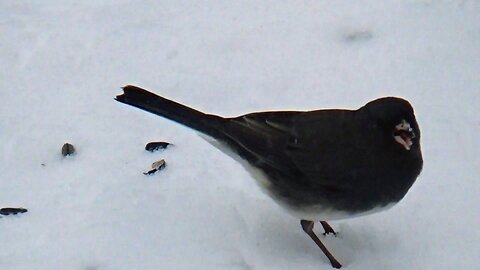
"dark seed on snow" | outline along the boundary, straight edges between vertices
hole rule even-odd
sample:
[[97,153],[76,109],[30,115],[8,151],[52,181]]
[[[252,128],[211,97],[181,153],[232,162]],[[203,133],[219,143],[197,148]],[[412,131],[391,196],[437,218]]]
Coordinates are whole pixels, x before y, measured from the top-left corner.
[[166,163],[164,159],[162,159],[162,160],[154,162],[152,165],[152,169],[146,172],[144,172],[145,175],[149,175],[153,174],[158,171],[164,169],[166,167]]
[[69,143],[65,143],[63,146],[61,151],[63,156],[73,155],[75,153],[75,149],[73,145]]
[[15,215],[19,213],[24,213],[28,211],[27,209],[21,208],[1,208],[0,210],[0,214],[3,215],[8,215],[12,214]]
[[149,142],[151,143],[147,143],[145,147],[145,150],[152,152],[163,149],[167,148],[168,144],[169,145],[171,144],[167,142]]

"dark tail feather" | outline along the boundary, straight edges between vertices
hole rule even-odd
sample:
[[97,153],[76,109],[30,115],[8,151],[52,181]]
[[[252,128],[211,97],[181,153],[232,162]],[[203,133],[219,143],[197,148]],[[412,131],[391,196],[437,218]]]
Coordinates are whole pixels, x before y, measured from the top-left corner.
[[225,121],[225,119],[219,116],[206,114],[165,98],[159,96],[144,89],[132,85],[128,85],[123,88],[124,93],[116,97],[117,101],[124,103],[161,116],[179,123],[220,140],[223,136],[222,133],[219,131]]

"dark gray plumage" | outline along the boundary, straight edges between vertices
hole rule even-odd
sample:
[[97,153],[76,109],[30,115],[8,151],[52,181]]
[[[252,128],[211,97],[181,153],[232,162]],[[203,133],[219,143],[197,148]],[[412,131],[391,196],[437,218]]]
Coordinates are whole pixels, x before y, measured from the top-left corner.
[[[246,164],[254,169],[252,174],[272,197],[276,201],[293,214],[306,221],[323,221],[359,215],[392,205],[403,198],[422,170],[423,163],[420,145],[420,131],[411,105],[404,99],[389,97],[374,100],[357,110],[347,110],[285,111],[259,112],[232,118],[227,118],[203,113],[134,86],[126,86],[122,95],[117,96],[116,100],[162,116],[201,132],[219,141],[223,146],[237,154]],[[312,233],[313,224],[301,224],[307,233]],[[339,268],[340,264],[332,257],[325,253],[329,258],[333,266]]]

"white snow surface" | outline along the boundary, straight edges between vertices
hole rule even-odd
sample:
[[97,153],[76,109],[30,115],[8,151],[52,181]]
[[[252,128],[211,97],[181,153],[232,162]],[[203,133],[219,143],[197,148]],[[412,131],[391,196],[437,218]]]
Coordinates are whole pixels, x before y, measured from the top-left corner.
[[[480,118],[480,2],[475,0],[339,1],[116,1],[0,0],[0,207],[26,207],[28,214],[0,217],[0,269],[76,269],[83,270],[130,269],[332,269],[327,259],[301,229],[299,221],[280,208],[260,190],[242,166],[199,137],[196,132],[156,116],[114,101],[124,84],[135,84],[206,112],[229,116],[264,110],[305,110],[325,108],[358,108],[370,100],[382,96],[402,96],[413,104],[422,132],[422,145],[425,163],[423,172],[403,201],[388,211],[368,216],[332,222],[340,236],[320,237],[347,269],[479,269],[480,239]],[[148,141],[164,140],[176,144],[164,151],[149,154],[143,148]],[[142,174],[155,160],[166,159],[167,168],[151,177]],[[78,148],[75,156],[63,158],[59,150],[66,141]]]

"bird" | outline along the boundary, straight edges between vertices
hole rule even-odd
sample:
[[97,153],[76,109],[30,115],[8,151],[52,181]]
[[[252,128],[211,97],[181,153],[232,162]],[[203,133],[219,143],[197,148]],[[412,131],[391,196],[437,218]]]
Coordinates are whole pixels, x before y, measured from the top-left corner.
[[240,163],[256,181],[262,190],[291,215],[299,219],[303,231],[310,237],[326,256],[334,268],[342,268],[341,264],[326,247],[313,231],[314,223],[319,221],[326,234],[336,233],[327,221],[349,218],[373,213],[388,209],[403,199],[422,171],[423,163],[420,142],[421,133],[413,108],[407,100],[399,97],[382,97],[369,102],[357,109],[322,109],[307,111],[273,111],[255,112],[235,117],[225,117],[204,113],[136,86],[129,85],[122,87],[123,93],[114,98],[118,101],[158,115],[183,125],[199,132],[216,147]]

